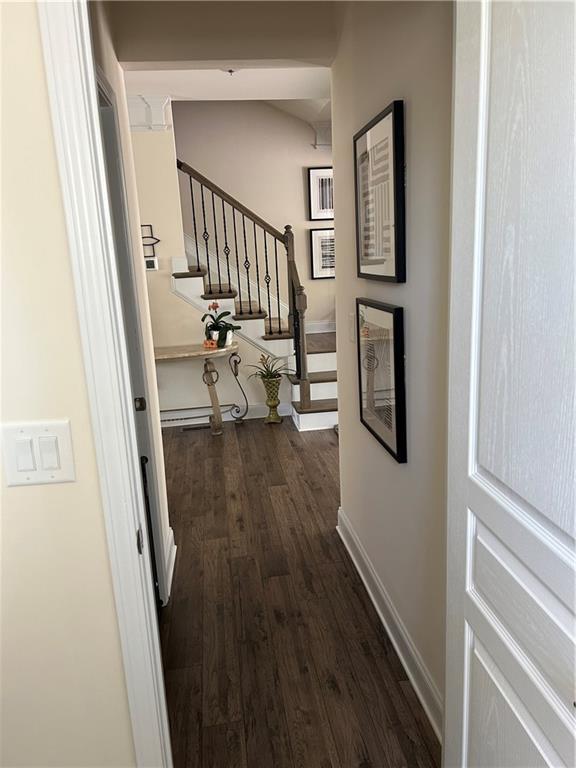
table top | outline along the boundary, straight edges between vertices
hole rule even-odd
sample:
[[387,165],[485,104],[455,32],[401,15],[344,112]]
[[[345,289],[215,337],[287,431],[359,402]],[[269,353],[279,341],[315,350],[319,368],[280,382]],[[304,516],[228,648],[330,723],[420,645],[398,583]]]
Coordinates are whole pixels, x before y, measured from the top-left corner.
[[231,345],[221,348],[206,348],[201,344],[196,344],[160,347],[156,347],[154,351],[156,361],[164,361],[188,359],[218,357],[228,355],[238,351],[238,343],[234,341]]

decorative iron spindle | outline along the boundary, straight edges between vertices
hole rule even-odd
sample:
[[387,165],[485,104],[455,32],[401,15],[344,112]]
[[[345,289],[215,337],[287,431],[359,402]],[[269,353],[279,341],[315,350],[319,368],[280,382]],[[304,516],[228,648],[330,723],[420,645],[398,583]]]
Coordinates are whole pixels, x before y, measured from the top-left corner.
[[265,259],[265,272],[264,281],[266,284],[266,288],[268,312],[268,330],[269,334],[272,334],[272,318],[271,305],[270,286],[271,278],[269,268],[267,237],[267,233],[263,230],[264,249]]
[[246,229],[245,217],[242,213],[243,236],[244,246],[244,251],[245,257],[244,266],[246,271],[247,287],[248,295],[249,313],[252,314],[252,300],[251,295],[250,276],[249,272],[250,268],[250,262],[248,258]]
[[201,184],[202,218],[203,216],[203,234],[202,236],[205,242],[208,284],[208,292],[212,293],[212,285],[210,263],[210,258],[208,242],[210,237],[207,228],[205,204],[204,193],[204,186]]
[[200,271],[200,264],[199,249],[197,229],[196,218],[195,205],[193,185],[193,181],[192,177],[189,177],[190,191],[192,211],[192,216],[194,233],[194,237],[196,256],[197,270]]
[[218,281],[219,288],[219,292],[222,293],[221,269],[220,266],[220,255],[218,237],[218,232],[216,215],[215,204],[215,196],[213,191],[211,195],[212,203],[213,222],[214,228],[214,233],[216,252],[216,258]]
[[260,274],[259,265],[258,251],[256,231],[256,224],[257,223],[253,222],[254,251],[255,254],[256,272],[257,296],[258,298],[258,310],[260,313],[262,312],[261,297]]
[[235,252],[236,270],[238,281],[238,288],[239,310],[240,310],[239,314],[243,314],[243,308],[242,295],[240,275],[239,260],[238,249],[237,234],[236,219],[236,210],[232,207],[233,219],[233,226],[234,246]]
[[222,200],[222,209],[223,227],[225,244],[223,249],[225,254],[228,285],[228,291],[231,292],[232,288],[231,284],[230,267],[229,261],[230,249],[228,244],[227,233],[227,229],[225,207],[225,203],[223,198]]

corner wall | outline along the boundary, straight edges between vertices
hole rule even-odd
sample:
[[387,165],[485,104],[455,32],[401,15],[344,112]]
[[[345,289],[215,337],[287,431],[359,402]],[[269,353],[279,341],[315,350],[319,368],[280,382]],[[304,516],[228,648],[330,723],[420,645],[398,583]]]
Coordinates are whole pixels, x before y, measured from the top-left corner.
[[[389,610],[406,646],[433,719],[440,720],[444,673],[446,436],[447,418],[447,328],[449,245],[449,184],[451,141],[452,5],[444,2],[388,2],[384,3],[352,3],[341,9],[341,36],[333,70],[333,117],[337,277],[336,286],[342,510],[342,527],[357,548],[356,553],[384,610]],[[355,215],[352,136],[394,99],[405,100],[407,247],[407,282],[401,286],[365,280],[356,277]],[[364,296],[402,306],[405,314],[408,464],[398,465],[360,422],[356,344],[351,336],[356,297]]]
[[2,265],[2,383],[1,421],[70,418],[77,481],[64,484],[9,487],[2,478],[1,555],[1,766],[129,766],[135,764],[132,736],[93,439],[68,246],[46,84],[36,3],[1,3],[2,122]]

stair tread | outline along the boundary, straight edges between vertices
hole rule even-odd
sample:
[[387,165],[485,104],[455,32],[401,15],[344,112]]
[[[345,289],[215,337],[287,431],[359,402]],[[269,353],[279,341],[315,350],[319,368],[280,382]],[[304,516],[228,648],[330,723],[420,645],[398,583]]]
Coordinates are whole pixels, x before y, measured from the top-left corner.
[[338,411],[338,402],[337,398],[333,398],[329,399],[311,400],[310,406],[306,407],[302,406],[300,401],[292,401],[292,405],[297,412],[301,414]]
[[265,340],[276,340],[291,339],[293,338],[293,334],[287,330],[284,330],[280,333],[277,332],[272,334],[268,333],[265,334],[261,337]]
[[201,298],[205,300],[218,299],[236,298],[238,292],[233,289],[229,291],[227,290],[218,291],[206,292],[201,295]]
[[326,333],[306,334],[307,354],[329,353],[336,352],[336,332],[324,332]]
[[172,276],[177,279],[196,277],[196,278],[206,276],[206,270],[201,267],[200,271],[191,268],[187,271],[181,272],[176,272],[172,273]]
[[246,311],[240,312],[240,309],[238,305],[236,305],[234,317],[234,320],[239,321],[248,320],[263,319],[267,317],[267,313],[263,310],[261,311],[255,310],[250,312]]
[[[337,371],[332,371],[308,372],[308,378],[311,384],[322,383],[329,383],[337,381]],[[294,385],[299,385],[300,381],[295,373],[288,376],[290,382]]]

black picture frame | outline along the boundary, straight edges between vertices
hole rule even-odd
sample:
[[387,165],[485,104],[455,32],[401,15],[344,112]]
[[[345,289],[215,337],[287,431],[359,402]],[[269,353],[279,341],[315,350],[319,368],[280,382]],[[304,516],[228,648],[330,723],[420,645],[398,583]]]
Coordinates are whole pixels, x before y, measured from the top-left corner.
[[[333,204],[333,166],[317,166],[307,168],[308,190],[308,213],[309,221],[330,221],[334,219]],[[315,202],[316,198],[315,187],[316,181],[320,174],[316,172],[329,171],[332,179],[331,195],[332,199],[332,207],[329,209],[325,209],[329,212],[325,215],[319,214],[319,209]]]
[[[366,298],[356,298],[357,357],[359,393],[360,421],[398,463],[407,463],[406,397],[405,382],[404,337],[404,317],[403,308]],[[377,384],[375,374],[379,366],[385,365],[387,360],[393,364],[393,369],[390,374],[392,387],[379,390],[387,394],[381,395],[378,405]],[[362,314],[362,308],[376,310],[388,316],[386,321],[382,320],[382,327],[386,333],[378,337],[377,313],[371,312],[370,320],[366,319],[366,313]],[[385,346],[390,328],[392,332],[392,349],[387,352]],[[372,337],[366,334],[366,324],[373,326]],[[386,383],[385,379],[380,379],[380,383]],[[394,430],[389,427],[390,423],[394,425]]]
[[[398,283],[404,283],[406,278],[405,169],[404,115],[404,102],[396,99],[353,136],[355,199],[357,266],[357,276],[367,279]],[[373,148],[371,155],[361,147],[363,142],[369,143],[368,133],[376,133],[377,129],[384,130],[384,121],[392,120],[390,135],[392,139],[391,165],[392,175],[392,193],[391,198],[394,202],[394,215],[390,226],[393,237],[393,246],[391,246],[392,270],[386,262],[388,259],[384,252],[386,248],[386,235],[380,238],[381,242],[374,242],[373,249],[380,251],[372,257],[372,272],[367,267],[362,231],[362,223],[365,219],[364,209],[360,198],[359,158],[368,158],[368,164],[364,159],[364,168],[373,167],[377,144]]]
[[324,279],[335,279],[335,264],[330,271],[322,268],[318,269],[317,261],[315,258],[315,250],[316,246],[315,241],[315,237],[316,233],[332,233],[332,239],[334,242],[334,229],[329,227],[324,228],[313,228],[309,230],[310,267],[310,271],[311,279],[315,280]]

